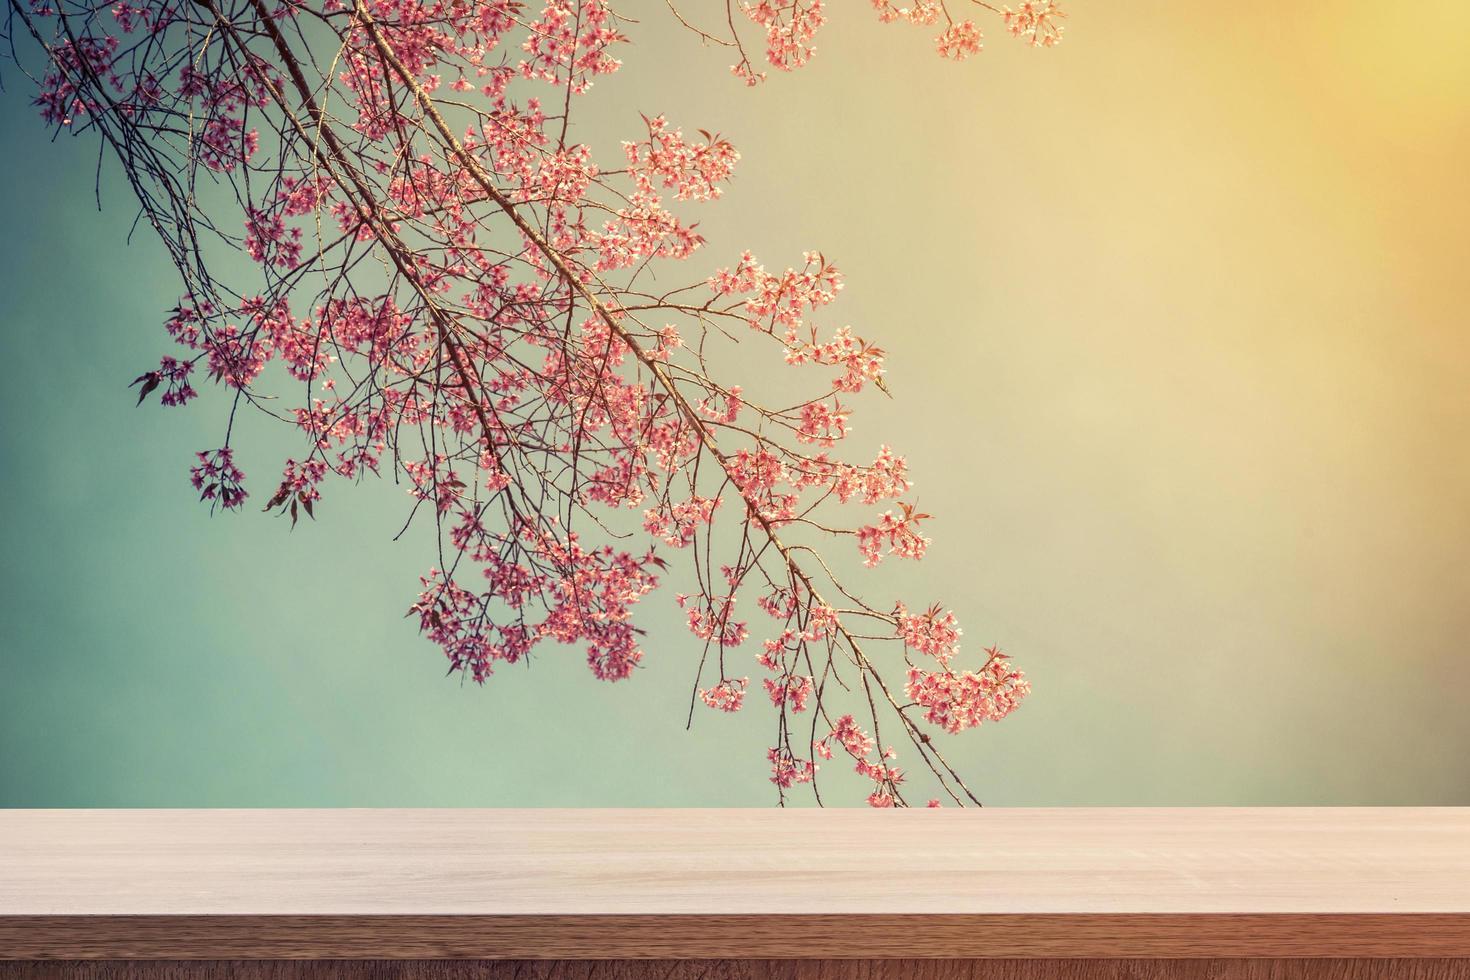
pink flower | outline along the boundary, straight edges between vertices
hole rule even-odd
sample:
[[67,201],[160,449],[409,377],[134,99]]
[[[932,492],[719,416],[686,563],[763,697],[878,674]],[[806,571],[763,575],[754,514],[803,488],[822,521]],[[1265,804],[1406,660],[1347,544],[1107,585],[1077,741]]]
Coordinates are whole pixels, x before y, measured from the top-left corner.
[[1060,42],[1064,27],[1056,22],[1066,16],[1056,0],[1023,0],[1015,10],[1005,7],[1003,14],[1003,19],[1010,33],[1034,46],[1050,47]]
[[865,565],[871,567],[877,565],[881,559],[883,546],[887,546],[888,554],[916,560],[922,558],[930,540],[918,532],[919,523],[930,515],[913,512],[913,507],[904,503],[902,516],[895,517],[891,511],[882,514],[878,524],[860,527],[855,532]]
[[790,71],[805,65],[815,50],[811,43],[816,32],[825,22],[822,0],[745,0],[741,8],[751,20],[767,30],[767,60],[775,67],[783,71]]
[[723,680],[712,688],[699,690],[698,695],[701,701],[709,707],[730,713],[734,713],[742,707],[749,679],[745,677],[737,680]]
[[811,782],[816,772],[816,765],[810,760],[793,757],[788,751],[772,747],[767,753],[772,769],[771,781],[784,790],[798,784]]
[[896,613],[898,634],[907,648],[916,650],[933,657],[946,667],[958,652],[958,643],[961,633],[953,613],[949,611],[940,616],[940,608],[937,604],[922,614],[910,614],[903,604],[899,602]]
[[982,33],[973,22],[967,20],[950,24],[936,39],[936,48],[941,56],[960,61],[980,52],[982,45]]
[[[435,556],[409,611],[452,670],[483,684],[501,667],[569,649],[601,681],[631,680],[652,650],[677,655],[717,678],[695,694],[707,707],[732,714],[744,706],[750,678],[727,678],[727,654],[753,638],[741,602],[755,601],[761,714],[777,730],[766,757],[781,792],[816,780],[817,759],[846,755],[871,806],[907,806],[895,749],[877,737],[902,732],[946,785],[919,721],[953,732],[1008,715],[1030,686],[996,650],[979,670],[961,670],[957,619],[937,604],[922,614],[863,593],[829,552],[852,536],[865,563],[923,556],[929,542],[904,457],[886,445],[849,451],[865,388],[886,392],[887,350],[863,331],[830,319],[845,279],[822,251],[768,267],[744,251],[729,265],[679,273],[705,246],[702,227],[685,210],[721,200],[741,157],[727,138],[648,115],[620,145],[582,142],[585,91],[620,68],[626,18],[606,0],[377,0],[373,2],[279,0],[232,8],[227,30],[201,5],[37,0],[19,11],[41,67],[36,106],[50,126],[104,135],[186,282],[164,329],[178,348],[133,383],[168,406],[200,403],[197,377],[215,382],[221,448],[198,454],[189,480],[210,505],[239,510],[247,495],[230,447],[254,429],[245,416],[282,421],[293,448],[264,510],[311,519],[331,480],[342,490],[377,476],[407,491],[400,532]],[[741,38],[762,34],[767,62],[779,72],[807,64],[826,18],[824,0],[742,0],[729,27],[737,77],[751,85],[763,78]],[[940,0],[871,0],[878,19],[923,26],[945,57],[964,58],[981,49],[978,26],[953,22]],[[692,636],[649,644],[641,604],[667,574],[679,577],[679,612]],[[1045,47],[1061,35],[1055,0],[1028,0],[1014,9],[989,8],[1015,37]],[[304,24],[320,17],[337,26],[324,51]],[[820,718],[826,735],[787,723]]]
[[225,509],[238,509],[248,495],[242,485],[244,476],[241,470],[234,465],[232,450],[227,447],[195,454],[200,462],[190,470],[191,482],[195,489],[200,490],[200,499],[211,501],[211,507],[216,502]]
[[773,705],[778,708],[788,705],[795,711],[799,712],[805,710],[807,702],[813,691],[813,679],[809,676],[787,675],[779,680],[764,679],[763,684]]
[[1030,692],[1031,686],[1020,671],[1015,670],[996,648],[988,648],[989,660],[980,671],[955,672],[950,670],[930,672],[911,666],[904,690],[907,696],[925,710],[925,719],[952,734],[978,726],[985,721],[999,721],[1011,713]]
[[714,200],[722,194],[721,184],[729,178],[740,155],[728,141],[706,133],[704,142],[686,141],[679,129],[670,130],[662,115],[646,120],[650,136],[645,141],[623,143],[630,172],[640,190],[650,194],[657,187],[674,188],[676,200]]
[[820,757],[831,760],[834,753],[832,745],[834,741],[854,760],[857,773],[873,782],[875,787],[866,801],[873,807],[891,807],[896,805],[900,786],[905,780],[904,771],[887,763],[896,755],[892,749],[884,749],[874,758],[875,740],[859,727],[851,715],[843,715],[826,736],[814,745],[814,750]]

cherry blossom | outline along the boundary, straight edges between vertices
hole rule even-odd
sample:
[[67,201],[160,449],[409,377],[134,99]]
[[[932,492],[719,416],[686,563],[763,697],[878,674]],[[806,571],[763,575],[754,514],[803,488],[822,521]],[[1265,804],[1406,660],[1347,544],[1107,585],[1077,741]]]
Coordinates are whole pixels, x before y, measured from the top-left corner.
[[[17,34],[42,46],[37,111],[49,127],[102,139],[180,274],[180,298],[163,325],[173,350],[135,380],[140,404],[157,390],[164,406],[208,406],[224,431],[218,448],[196,454],[189,480],[209,506],[237,512],[248,496],[237,456],[236,414],[252,408],[291,427],[299,440],[263,510],[320,520],[369,475],[399,485],[410,523],[428,524],[437,540],[408,611],[454,671],[487,684],[499,668],[574,647],[600,681],[631,681],[649,656],[681,657],[695,676],[690,704],[733,716],[744,710],[750,658],[764,672],[759,710],[775,731],[765,762],[781,803],[799,786],[820,797],[817,760],[845,754],[872,807],[905,806],[905,774],[877,733],[900,733],[950,801],[979,803],[928,731],[956,732],[1007,716],[1030,687],[997,649],[967,667],[954,614],[862,599],[844,577],[845,562],[922,558],[930,542],[904,457],[888,446],[860,445],[853,419],[886,383],[887,350],[833,315],[844,277],[822,251],[767,266],[747,252],[711,247],[697,230],[700,209],[716,206],[742,157],[727,138],[653,114],[615,148],[577,141],[580,96],[618,71],[632,25],[603,0],[477,0],[194,0],[190,4],[66,1],[15,7]],[[745,55],[738,24],[763,30],[766,63],[784,72],[806,65],[828,15],[821,0],[747,0],[727,9],[731,37],[690,29],[740,52],[736,73],[751,83],[764,76]],[[979,29],[940,0],[874,1],[879,18],[937,29],[939,53],[959,58],[979,51]],[[1061,37],[1056,3],[1025,3],[1013,10],[962,1],[1000,17],[1011,34],[1042,47]],[[688,635],[648,640],[637,611],[671,576]],[[747,342],[765,363],[764,376],[730,377],[728,344]],[[244,254],[247,272],[215,258],[222,250]]]
[[743,677],[737,680],[725,680],[709,689],[700,689],[698,693],[701,701],[709,707],[732,713],[742,708],[749,677]]
[[1009,33],[1035,46],[1050,47],[1060,42],[1064,28],[1058,21],[1067,17],[1056,0],[1023,0],[1015,10],[1005,6],[1002,16]]
[[242,485],[245,474],[234,464],[232,451],[229,447],[196,453],[199,463],[190,470],[191,484],[200,491],[200,499],[227,509],[239,508],[248,495]]
[[[982,30],[963,14],[978,10],[1000,19],[1010,34],[1036,47],[1052,47],[1061,41],[1064,27],[1059,23],[1066,15],[1057,0],[1025,0],[1015,9],[981,0],[913,0],[905,5],[891,0],[870,0],[880,22],[900,22],[926,28],[941,27],[933,41],[940,56],[960,61],[982,51]],[[739,5],[748,20],[765,32],[765,60],[780,71],[791,71],[807,64],[816,52],[814,38],[827,19],[821,0],[745,0]],[[731,69],[735,75],[750,86],[766,80],[766,74],[754,68],[733,18],[726,18],[731,28],[728,36],[719,37],[699,30],[703,38],[735,47],[741,58]]]
[[941,56],[959,61],[979,53],[982,47],[982,34],[972,21],[966,20],[952,23],[942,31],[936,39],[936,48]]
[[924,708],[924,719],[952,734],[981,725],[985,721],[1000,721],[1013,711],[1030,691],[1030,684],[995,647],[986,650],[989,659],[979,671],[954,671],[948,668],[933,672],[910,666],[904,690],[917,706]]

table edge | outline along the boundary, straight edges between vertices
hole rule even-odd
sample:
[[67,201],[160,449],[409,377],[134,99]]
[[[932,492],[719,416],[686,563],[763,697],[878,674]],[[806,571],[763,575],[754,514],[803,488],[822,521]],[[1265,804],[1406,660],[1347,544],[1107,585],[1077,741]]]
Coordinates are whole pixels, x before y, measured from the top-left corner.
[[0,915],[0,959],[572,959],[1203,958],[1276,957],[1321,958],[1470,957],[1470,913],[1054,913],[1012,914],[548,915]]

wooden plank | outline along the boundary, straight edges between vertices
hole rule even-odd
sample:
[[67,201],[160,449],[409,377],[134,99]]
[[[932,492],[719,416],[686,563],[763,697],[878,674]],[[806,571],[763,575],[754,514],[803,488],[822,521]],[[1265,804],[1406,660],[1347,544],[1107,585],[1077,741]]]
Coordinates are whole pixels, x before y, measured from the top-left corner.
[[1135,915],[723,916],[698,914],[653,916],[100,916],[0,917],[0,959],[279,959],[420,958],[499,959],[877,958],[1164,957],[1470,957],[1470,917],[1462,915]]
[[1470,956],[1470,808],[1276,809],[1072,809],[963,811],[539,810],[0,811],[0,957],[102,958],[447,957],[487,958],[966,957]]
[[1229,960],[930,960],[688,960],[671,963],[643,961],[339,961],[109,961],[33,963],[0,963],[0,980],[1460,980],[1470,975],[1470,960],[1235,959]]
[[1470,808],[1273,809],[996,809],[975,811],[574,810],[0,810],[0,914],[558,914],[1345,913],[1470,912]]

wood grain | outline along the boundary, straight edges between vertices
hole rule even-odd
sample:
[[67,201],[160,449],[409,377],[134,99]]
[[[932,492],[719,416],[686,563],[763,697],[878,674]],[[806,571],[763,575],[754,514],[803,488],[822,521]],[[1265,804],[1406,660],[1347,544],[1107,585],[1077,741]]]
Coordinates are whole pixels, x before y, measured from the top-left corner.
[[187,959],[438,958],[477,959],[741,958],[1274,957],[1470,957],[1470,919],[1462,915],[1020,915],[1008,916],[712,916],[189,916],[0,918],[0,959]]
[[880,957],[1470,957],[1470,809],[1283,809],[1101,809],[942,811],[592,810],[0,811],[0,958],[486,958],[509,959]]
[[250,961],[128,962],[102,961],[35,964],[0,963],[0,980],[1457,980],[1470,976],[1470,960],[1228,959],[1224,960],[1041,960],[815,960],[793,961],[733,960],[689,960],[666,963],[643,961]]

